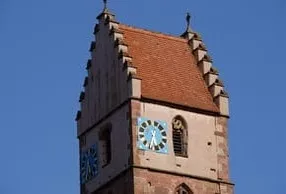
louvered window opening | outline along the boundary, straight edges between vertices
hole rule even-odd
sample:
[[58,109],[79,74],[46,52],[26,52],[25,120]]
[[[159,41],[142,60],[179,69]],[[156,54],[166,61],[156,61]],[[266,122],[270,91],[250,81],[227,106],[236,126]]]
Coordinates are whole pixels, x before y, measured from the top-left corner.
[[182,155],[184,154],[183,145],[183,132],[180,130],[173,130],[173,144],[175,155]]

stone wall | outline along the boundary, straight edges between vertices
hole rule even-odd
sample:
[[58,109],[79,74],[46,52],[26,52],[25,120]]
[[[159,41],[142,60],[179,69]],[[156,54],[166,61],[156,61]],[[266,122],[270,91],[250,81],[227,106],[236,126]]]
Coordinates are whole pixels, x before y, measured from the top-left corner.
[[[180,173],[205,177],[212,179],[218,179],[218,165],[217,140],[215,135],[216,127],[216,117],[214,116],[191,112],[165,106],[149,103],[144,103],[140,102],[140,108],[137,103],[134,108],[137,114],[133,115],[132,121],[133,121],[132,129],[133,133],[133,155],[134,160],[133,164],[139,166]],[[138,149],[137,142],[138,129],[136,125],[138,116],[144,117],[150,119],[163,121],[167,123],[167,145],[168,153],[166,154],[157,153],[152,151],[146,151]],[[172,120],[178,115],[182,116],[185,120],[187,124],[187,140],[188,150],[187,157],[182,157],[176,156],[173,150],[172,127]]]
[[168,174],[160,172],[151,171],[146,169],[134,169],[134,180],[135,194],[174,194],[177,187],[183,184],[187,185],[191,190],[195,194],[219,194],[220,190],[219,183],[211,182],[204,180],[199,180],[194,178],[190,178],[185,176],[181,176],[172,174]]
[[134,183],[133,182],[133,171],[130,169],[122,173],[107,184],[102,186],[100,189],[92,193],[93,194],[132,194],[134,193],[133,188]]

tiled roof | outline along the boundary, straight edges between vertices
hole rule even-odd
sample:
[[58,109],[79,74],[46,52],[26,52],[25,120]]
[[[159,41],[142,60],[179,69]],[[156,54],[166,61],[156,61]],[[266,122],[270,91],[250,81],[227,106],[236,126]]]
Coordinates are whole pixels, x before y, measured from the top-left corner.
[[218,112],[218,108],[217,108],[201,74],[196,64],[196,60],[188,44],[188,40],[182,38],[149,31],[128,26],[120,24],[119,29],[123,31],[124,37],[124,41],[128,46],[128,52],[132,58],[132,63],[137,69],[136,77],[138,77],[142,79],[141,93],[143,97],[177,104],[208,111]]

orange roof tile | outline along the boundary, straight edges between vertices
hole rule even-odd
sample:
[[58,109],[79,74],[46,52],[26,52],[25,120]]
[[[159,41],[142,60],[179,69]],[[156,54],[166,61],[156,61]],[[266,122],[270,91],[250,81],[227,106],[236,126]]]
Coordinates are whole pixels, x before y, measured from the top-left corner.
[[196,64],[195,58],[188,44],[188,40],[178,37],[157,33],[120,24],[119,29],[123,31],[124,37],[124,41],[128,46],[128,52],[132,57],[132,62],[135,67],[137,67],[137,72],[136,77],[142,78],[142,84],[141,89],[142,97],[168,102],[214,112],[218,112],[218,108],[214,103],[211,95]]

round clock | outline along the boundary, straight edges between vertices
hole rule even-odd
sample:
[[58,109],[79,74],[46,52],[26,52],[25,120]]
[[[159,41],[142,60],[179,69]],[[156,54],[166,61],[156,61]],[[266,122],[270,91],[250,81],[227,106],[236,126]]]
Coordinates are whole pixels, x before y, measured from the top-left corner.
[[167,153],[167,141],[166,124],[165,122],[157,121],[153,121],[149,119],[138,118],[138,130],[139,148],[146,150],[150,150],[156,152]]
[[81,179],[81,183],[83,184],[89,181],[95,177],[97,175],[98,171],[98,162],[96,145],[95,145],[91,147],[84,152],[82,152],[80,157]]

